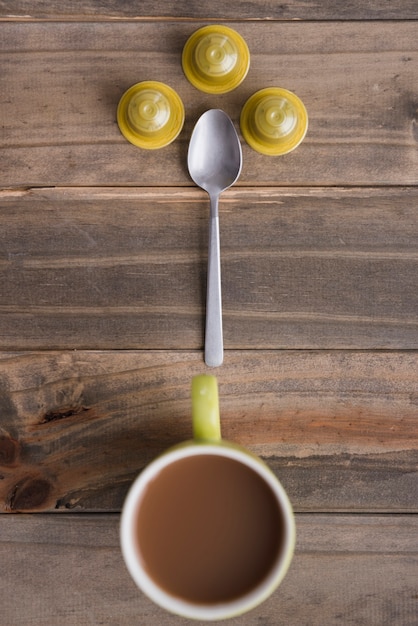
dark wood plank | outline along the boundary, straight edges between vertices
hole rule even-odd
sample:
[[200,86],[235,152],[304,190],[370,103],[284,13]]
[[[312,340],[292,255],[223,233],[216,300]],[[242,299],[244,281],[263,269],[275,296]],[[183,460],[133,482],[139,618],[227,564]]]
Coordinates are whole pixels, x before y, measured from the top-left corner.
[[291,0],[285,3],[279,3],[272,0],[240,0],[229,4],[219,0],[204,4],[196,0],[166,0],[162,3],[157,3],[150,0],[142,0],[138,3],[121,2],[120,0],[84,0],[75,4],[69,0],[39,0],[35,3],[30,0],[0,0],[0,18],[7,19],[75,19],[89,18],[100,19],[125,18],[196,18],[212,20],[240,19],[245,20],[257,19],[276,20],[301,19],[309,20],[386,19],[418,19],[418,9],[414,0],[395,0],[389,2],[350,0],[343,2],[336,0],[329,0],[318,3],[311,0]]
[[[242,626],[287,624],[285,626],[354,624],[358,626],[415,626],[418,604],[416,589],[418,516],[356,516],[298,515],[297,520],[297,545],[294,559],[286,578],[272,597],[259,607],[246,615],[220,623]],[[118,537],[119,516],[52,516],[0,516],[0,558],[3,565],[0,594],[3,622],[9,626],[25,626],[29,623],[48,625],[77,626],[88,623],[109,626],[130,626],[135,623],[185,626],[187,620],[172,616],[155,606],[133,586],[120,556]]]
[[[0,196],[0,245],[2,252],[0,267],[0,344],[2,349],[202,349],[203,343],[209,198],[201,190],[180,189],[61,189],[3,192]],[[416,249],[418,190],[414,188],[349,189],[264,189],[229,190],[221,199],[220,211],[223,283],[224,336],[226,349],[261,348],[381,348],[410,349],[418,347],[418,258]]]
[[[346,185],[417,184],[417,101],[410,87],[418,82],[417,46],[417,26],[415,22],[267,22],[263,21],[232,23],[246,39],[251,52],[251,67],[247,78],[237,90],[223,96],[211,96],[200,92],[189,84],[183,74],[180,61],[185,40],[203,23],[163,20],[138,22],[30,23],[3,23],[0,41],[0,65],[1,71],[0,110],[2,145],[0,175],[0,186],[103,185],[191,185],[186,166],[187,147],[193,125],[204,110],[215,107],[224,108],[238,126],[242,105],[251,94],[264,87],[276,85],[295,91],[306,104],[310,121],[307,137],[298,149],[289,155],[273,158],[260,155],[244,144],[244,166],[239,185]],[[186,105],[186,123],[178,140],[160,151],[143,151],[129,144],[120,133],[115,120],[118,101],[128,86],[145,79],[159,80],[174,86]]]
[[[267,461],[284,485],[297,511],[417,511],[418,437],[418,388],[417,384],[418,352],[359,352],[238,351],[227,353],[224,367],[210,371],[219,377],[223,436],[249,448]],[[191,437],[190,388],[192,375],[206,371],[201,352],[123,352],[70,352],[0,353],[0,498],[2,511],[74,510],[83,511],[119,510],[131,481],[146,464],[168,447]]]

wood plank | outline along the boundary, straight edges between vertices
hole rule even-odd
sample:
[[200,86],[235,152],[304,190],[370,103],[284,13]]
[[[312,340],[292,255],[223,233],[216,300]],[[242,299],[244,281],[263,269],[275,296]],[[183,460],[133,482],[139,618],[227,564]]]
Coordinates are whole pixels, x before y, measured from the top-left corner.
[[225,4],[222,0],[213,1],[208,5],[196,0],[181,2],[177,0],[165,0],[162,4],[147,0],[132,4],[118,0],[84,0],[76,5],[70,0],[39,0],[35,3],[30,0],[1,0],[0,5],[0,19],[71,19],[92,18],[96,19],[135,18],[189,18],[215,20],[239,19],[244,20],[258,19],[275,20],[303,19],[307,20],[388,19],[418,19],[418,9],[415,0],[394,0],[390,3],[370,0],[366,3],[356,0],[350,0],[343,3],[338,0],[328,0],[318,3],[311,0],[291,0],[285,3],[278,3],[273,0],[238,0],[231,4]]
[[[310,121],[307,137],[298,149],[291,154],[275,158],[263,156],[244,145],[244,165],[239,185],[359,185],[418,184],[417,105],[410,86],[418,82],[417,48],[417,25],[415,21],[395,22],[231,22],[245,38],[251,51],[251,67],[247,78],[237,90],[223,96],[211,96],[200,92],[189,84],[182,72],[180,60],[185,40],[204,22],[149,20],[137,22],[69,22],[3,23],[0,44],[1,89],[0,93],[1,143],[0,186],[109,185],[192,185],[186,166],[187,147],[193,126],[202,112],[215,106],[225,109],[238,127],[241,107],[250,95],[263,87],[277,85],[295,91],[306,104]],[[117,103],[128,86],[145,79],[159,80],[174,86],[186,105],[186,122],[178,141],[159,151],[143,151],[129,144],[120,133],[115,120]]]
[[[193,189],[116,189],[51,189],[3,192],[0,197],[0,293],[0,344],[2,349],[203,349],[208,219],[208,195]],[[417,188],[297,189],[263,189],[233,189],[223,195],[220,207],[225,348],[229,349],[326,348],[418,349],[418,258],[416,249],[418,192]]]
[[[294,559],[285,580],[269,600],[246,615],[220,623],[235,625],[252,626],[256,623],[271,626],[284,623],[288,626],[350,624],[373,626],[415,626],[418,604],[416,589],[418,516],[356,516],[298,515],[297,520],[297,545]],[[110,626],[130,626],[134,623],[180,626],[188,621],[172,616],[156,607],[136,589],[130,579],[120,556],[118,537],[119,516],[64,516],[0,516],[0,558],[3,563],[0,596],[2,608],[2,620],[10,626],[25,626],[29,623],[48,625],[77,626],[88,623]]]
[[356,352],[240,351],[227,353],[224,367],[214,370],[205,369],[201,352],[163,351],[132,352],[128,351],[95,352],[71,351],[67,352],[0,353],[0,507],[2,511],[40,511],[44,510],[119,511],[131,481],[147,463],[167,448],[191,437],[190,388],[192,376],[209,370],[219,377],[223,437],[247,447],[266,460],[286,488],[296,509],[302,511],[417,511],[418,445],[418,413],[418,352]]

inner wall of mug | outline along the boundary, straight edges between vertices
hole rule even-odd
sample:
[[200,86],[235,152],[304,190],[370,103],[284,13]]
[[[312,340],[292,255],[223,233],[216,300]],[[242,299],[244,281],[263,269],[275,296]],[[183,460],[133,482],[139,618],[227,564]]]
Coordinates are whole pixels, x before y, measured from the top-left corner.
[[[292,508],[285,491],[272,472],[262,461],[236,446],[223,442],[215,444],[202,444],[192,442],[179,446],[167,452],[147,466],[132,485],[125,502],[121,520],[121,540],[122,552],[129,571],[133,579],[143,592],[157,604],[169,611],[185,617],[206,620],[215,620],[238,615],[249,610],[265,600],[280,583],[289,567],[293,552],[295,539],[295,531]],[[157,585],[142,566],[137,537],[137,515],[145,488],[163,469],[179,460],[197,455],[217,455],[238,461],[247,466],[263,478],[277,499],[283,526],[283,535],[275,562],[263,580],[246,594],[236,599],[216,604],[197,604],[174,596]]]

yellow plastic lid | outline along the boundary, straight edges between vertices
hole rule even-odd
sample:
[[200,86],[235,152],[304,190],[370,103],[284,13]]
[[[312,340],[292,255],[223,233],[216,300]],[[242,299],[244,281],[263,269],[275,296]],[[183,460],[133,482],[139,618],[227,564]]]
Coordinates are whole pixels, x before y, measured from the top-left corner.
[[178,135],[183,127],[185,115],[183,103],[177,93],[170,87],[163,83],[155,81],[143,81],[132,86],[124,93],[118,105],[117,114],[117,121],[121,132],[127,140],[136,146],[147,149],[158,149],[171,143]]
[[250,55],[248,47],[241,35],[231,28],[220,25],[211,25],[199,29],[190,36],[183,49],[182,58],[182,65],[184,73],[189,81],[197,88],[203,92],[219,94],[228,92],[236,88],[244,79],[248,72],[250,63]]
[[308,117],[306,109],[301,100],[293,93],[285,89],[272,87],[263,89],[252,95],[244,105],[241,113],[240,122],[241,131],[245,140],[254,150],[266,155],[283,155],[295,149],[302,141],[306,134],[308,126]]

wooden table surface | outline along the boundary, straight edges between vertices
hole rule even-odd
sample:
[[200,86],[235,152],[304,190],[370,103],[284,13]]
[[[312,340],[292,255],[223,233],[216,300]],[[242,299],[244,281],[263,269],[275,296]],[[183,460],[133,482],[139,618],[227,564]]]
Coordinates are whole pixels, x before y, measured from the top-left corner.
[[[221,197],[220,214],[223,285],[225,362],[213,372],[219,379],[223,436],[248,447],[267,461],[289,492],[297,517],[297,549],[289,573],[278,591],[258,609],[228,623],[250,626],[417,626],[418,616],[418,6],[416,0],[323,1],[179,2],[124,2],[116,0],[49,1],[3,0],[0,4],[0,504],[0,622],[5,626],[180,625],[188,622],[159,610],[135,589],[121,559],[118,538],[119,511],[131,481],[152,458],[172,444],[191,437],[189,386],[193,375],[205,372],[203,346],[209,198],[189,179],[186,160],[189,138],[199,115],[209,108],[223,108],[238,127],[241,106],[252,93],[266,86],[281,86],[295,92],[307,106],[310,123],[305,141],[290,155],[272,158],[256,153],[243,142],[243,171],[238,183]],[[181,50],[190,34],[206,23],[227,23],[243,35],[251,51],[251,69],[237,90],[222,96],[205,95],[190,85],[181,71]],[[178,140],[160,151],[143,151],[126,142],[116,125],[116,108],[121,95],[131,84],[148,79],[164,81],[176,89],[186,106],[186,121]]]

